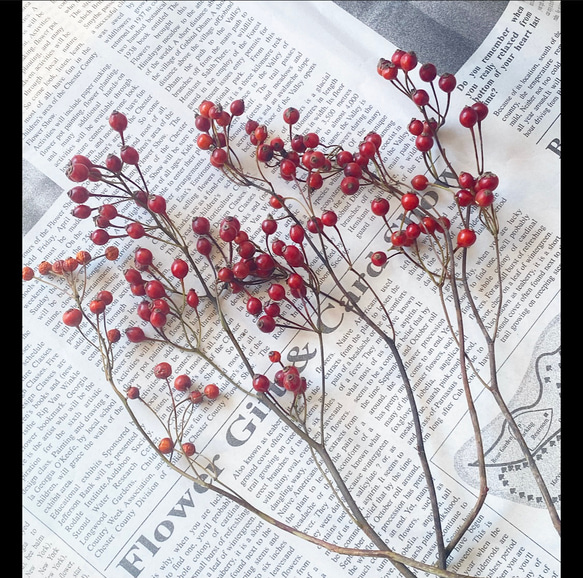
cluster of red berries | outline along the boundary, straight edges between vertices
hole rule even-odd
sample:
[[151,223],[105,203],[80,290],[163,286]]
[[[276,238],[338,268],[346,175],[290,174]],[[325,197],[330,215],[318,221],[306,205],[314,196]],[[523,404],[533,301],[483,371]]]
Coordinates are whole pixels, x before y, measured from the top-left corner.
[[[213,383],[207,384],[202,390],[196,389],[192,389],[193,383],[191,378],[186,374],[177,375],[170,385],[170,380],[173,370],[171,365],[167,362],[160,362],[154,366],[153,373],[156,378],[165,380],[175,391],[188,394],[188,398],[192,404],[201,404],[205,399],[214,400],[220,396],[220,391],[217,385]],[[164,437],[159,441],[158,446],[159,451],[164,454],[171,454],[174,450],[175,444],[171,437]],[[183,442],[181,446],[182,451],[188,458],[196,453],[195,445],[191,442]],[[140,389],[136,386],[130,386],[126,393],[129,400],[140,399]]]
[[[184,280],[189,272],[189,265],[184,259],[175,258],[170,267],[171,276],[180,282],[180,290],[169,284],[168,278],[160,274],[153,263],[153,255],[150,249],[143,247],[138,247],[134,254],[134,267],[129,268],[124,271],[124,278],[129,284],[132,295],[142,298],[137,307],[137,313],[139,318],[149,323],[158,333],[162,333],[170,317],[179,315],[182,306],[174,304],[173,298],[177,295],[184,296],[186,305],[193,309],[197,309],[199,302],[198,292],[191,288],[184,292]],[[128,339],[132,342],[140,342],[146,340],[146,335],[140,327],[130,327],[126,332]],[[149,278],[144,278],[144,273],[148,273]]]
[[[307,381],[305,377],[300,375],[298,368],[293,365],[284,365],[281,360],[281,355],[279,351],[271,351],[268,355],[271,362],[276,364],[280,367],[276,370],[273,382],[279,387],[294,394],[295,397],[304,394],[307,388]],[[262,374],[257,374],[253,376],[252,385],[254,390],[258,392],[265,393],[269,390],[271,383],[268,377]]]
[[[50,262],[45,260],[41,261],[37,268],[39,278],[31,266],[24,266],[22,272],[22,281],[30,281],[37,278],[41,280],[50,276],[63,279],[69,287],[75,286],[78,280],[83,284],[85,276],[85,269],[89,263],[95,259],[102,257],[113,262],[119,255],[119,249],[114,246],[108,246],[103,254],[93,258],[90,253],[84,250],[78,251],[76,255]],[[101,290],[96,295],[87,305],[88,314],[97,316],[102,315],[107,307],[113,302],[113,294],[107,290]],[[62,316],[62,322],[69,327],[79,327],[87,314],[78,306],[67,309]],[[118,342],[121,336],[119,329],[108,329],[106,336],[110,343]],[[72,293],[77,294],[77,289]]]
[[70,161],[66,171],[68,178],[76,183],[93,182],[101,182],[114,187],[115,191],[109,200],[93,207],[87,204],[91,197],[101,199],[108,195],[91,193],[85,185],[79,183],[68,192],[68,196],[76,205],[72,211],[72,215],[80,219],[86,219],[93,215],[93,220],[97,228],[90,234],[90,238],[95,245],[106,245],[111,239],[127,237],[136,240],[148,235],[149,227],[131,217],[124,215],[120,212],[120,204],[129,202],[147,210],[153,215],[166,216],[166,201],[163,195],[149,194],[145,190],[136,188],[133,182],[126,179],[123,171],[126,165],[138,167],[139,163],[139,153],[136,149],[125,144],[124,135],[128,122],[126,117],[122,112],[114,111],[109,118],[109,123],[112,129],[119,133],[122,143],[119,155],[109,153],[103,165],[94,163],[84,155],[75,155]]

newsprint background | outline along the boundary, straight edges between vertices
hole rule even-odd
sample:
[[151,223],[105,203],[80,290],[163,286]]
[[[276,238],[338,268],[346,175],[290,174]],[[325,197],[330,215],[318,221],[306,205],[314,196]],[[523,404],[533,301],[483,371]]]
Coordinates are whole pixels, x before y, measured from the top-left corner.
[[[339,135],[348,118],[356,135],[377,126],[397,153],[395,169],[408,176],[421,165],[409,147],[405,128],[412,111],[391,98],[375,71],[376,61],[397,47],[415,51],[420,59],[458,76],[455,106],[479,96],[490,104],[492,128],[485,128],[490,156],[506,185],[499,197],[503,219],[502,256],[508,274],[499,343],[500,380],[507,384],[511,408],[530,439],[557,504],[561,503],[560,326],[560,3],[540,1],[354,2],[215,2],[65,1],[23,2],[23,265],[53,256],[82,242],[86,231],[71,218],[63,169],[73,153],[111,153],[111,131],[101,124],[120,102],[133,120],[133,134],[140,135],[153,185],[173,190],[179,216],[187,221],[193,182],[210,213],[217,215],[232,187],[220,185],[193,147],[192,111],[203,94],[246,93],[251,111],[277,118],[261,99],[277,108],[283,101],[309,109],[305,119]],[[206,495],[162,466],[127,421],[115,399],[104,390],[96,361],[60,325],[61,303],[55,293],[30,284],[23,291],[23,576],[34,578],[217,578],[230,577],[381,578],[398,575],[386,561],[338,557],[272,528],[224,500]],[[330,369],[331,381],[339,386],[327,409],[344,463],[347,481],[376,523],[409,556],[427,554],[426,501],[410,429],[402,414],[402,397],[388,390],[392,368],[378,368],[373,341],[360,341],[356,327],[342,327],[331,342],[340,362]],[[201,438],[218,456],[238,454],[240,467],[221,461],[221,475],[235,483],[240,492],[272,505],[283,516],[309,527],[320,524],[325,534],[348,544],[357,540],[342,512],[311,484],[319,475],[302,448],[259,407],[228,392],[200,415]],[[487,578],[559,578],[560,545],[500,415],[487,396],[477,395],[490,469],[488,502],[455,555],[455,571]],[[450,530],[475,497],[478,487],[470,427],[459,384],[430,374],[419,395],[440,410],[424,418],[446,528]],[[452,363],[435,301],[412,271],[400,266],[377,289],[401,318],[412,319],[413,339],[426,344],[425,357],[446,376]],[[364,255],[376,233],[362,206],[343,213],[360,240],[354,248]],[[308,363],[310,344],[282,337],[279,342],[289,362]],[[152,349],[148,360],[127,354],[119,369],[129,376],[142,377],[157,351]],[[255,203],[234,201],[228,205],[255,225],[261,213]],[[478,280],[485,294],[495,282],[483,258]],[[114,314],[127,321],[132,299],[124,295]],[[292,479],[300,490],[279,496],[274,492]],[[414,354],[405,359],[413,371],[422,371]],[[211,352],[227,357],[218,341]],[[164,142],[177,138],[170,155]],[[189,81],[191,70],[197,70],[197,83]]]

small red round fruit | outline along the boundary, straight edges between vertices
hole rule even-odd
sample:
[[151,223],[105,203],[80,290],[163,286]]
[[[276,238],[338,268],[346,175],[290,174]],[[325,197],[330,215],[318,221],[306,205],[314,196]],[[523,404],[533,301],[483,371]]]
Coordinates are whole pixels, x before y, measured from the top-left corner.
[[147,339],[142,329],[138,327],[131,327],[125,330],[126,336],[130,342],[135,343],[139,343],[144,341]]
[[269,360],[273,363],[279,363],[281,360],[281,353],[278,351],[269,351],[268,356]]
[[428,134],[423,133],[418,135],[415,140],[415,144],[418,150],[422,152],[428,152],[432,148],[434,144],[434,140],[432,136]]
[[228,159],[228,155],[225,149],[221,148],[215,148],[211,154],[210,158],[210,162],[213,166],[217,168],[221,168],[226,163]]
[[137,150],[133,147],[127,145],[123,145],[120,151],[120,156],[122,161],[127,164],[132,165],[137,165],[139,162],[139,154]]
[[488,108],[486,104],[480,101],[479,101],[472,104],[472,107],[476,112],[478,116],[478,122],[480,122],[484,120],[488,114]]
[[116,110],[114,110],[109,117],[108,121],[111,128],[117,132],[122,134],[126,130],[128,122],[126,116],[122,113]]
[[466,128],[471,128],[476,124],[478,120],[478,116],[476,112],[473,108],[469,106],[465,106],[460,113],[459,118],[460,124]]
[[258,374],[253,377],[252,384],[254,390],[259,392],[263,392],[263,393],[268,391],[270,386],[270,382],[266,375]]
[[192,383],[191,379],[188,375],[184,374],[179,374],[175,379],[173,383],[174,387],[177,391],[184,392],[191,388]]
[[172,373],[172,369],[171,365],[167,362],[160,362],[155,366],[153,371],[156,378],[161,379],[165,379],[169,377]]
[[320,189],[323,185],[323,178],[321,172],[311,172],[308,177],[307,182],[308,185],[311,189],[316,190]]
[[408,241],[405,231],[397,231],[391,234],[391,243],[396,247],[400,247],[405,245]]
[[490,206],[494,201],[494,196],[493,192],[489,189],[481,189],[476,192],[475,199],[476,204],[482,208]]
[[104,312],[106,307],[106,304],[102,301],[98,299],[94,299],[96,300],[92,300],[89,304],[89,310],[94,314],[98,315]]
[[424,129],[424,125],[422,121],[418,119],[413,118],[410,122],[407,128],[410,133],[414,136],[418,136],[421,135]]
[[295,224],[290,227],[289,236],[292,241],[296,243],[301,244],[305,237],[305,230],[301,225]]
[[171,266],[171,274],[178,279],[184,279],[188,273],[189,269],[188,263],[186,261],[177,258],[173,262]]
[[203,391],[205,396],[209,399],[212,400],[216,399],[219,396],[220,392],[218,386],[215,384],[209,384],[205,386]]
[[466,207],[472,204],[474,200],[473,194],[467,189],[461,189],[455,193],[455,197],[457,202],[460,207]]
[[348,162],[343,168],[343,172],[346,177],[354,177],[358,179],[361,178],[363,173],[361,165],[355,162]]
[[193,456],[196,452],[196,449],[194,444],[190,442],[186,442],[182,444],[182,450],[185,456],[189,457]]
[[258,319],[257,323],[257,327],[264,333],[269,333],[273,331],[276,327],[276,323],[274,318],[268,315],[263,315]]
[[457,84],[456,79],[454,75],[449,73],[445,73],[440,76],[438,83],[439,88],[443,91],[447,93],[451,93],[455,88]]
[[464,189],[470,189],[474,187],[476,181],[474,177],[470,173],[466,172],[461,172],[458,177],[458,184]]
[[407,72],[413,70],[417,66],[418,62],[417,56],[414,52],[410,51],[411,52],[406,52],[401,55],[399,62],[401,69]]
[[375,251],[371,256],[371,261],[373,265],[380,267],[384,265],[387,262],[388,258],[387,254],[383,251]]
[[90,195],[89,191],[85,187],[81,186],[75,186],[67,192],[68,196],[74,203],[81,204],[85,203],[89,199]]
[[411,223],[406,227],[405,232],[408,238],[413,240],[417,238],[418,238],[421,233],[421,229],[419,225],[416,223]]
[[359,187],[359,182],[358,178],[349,176],[343,178],[340,185],[341,191],[346,195],[353,195],[358,191]]
[[465,248],[469,247],[475,243],[477,237],[475,232],[470,229],[463,229],[458,232],[457,238],[457,245],[460,247]]
[[246,309],[250,314],[255,316],[261,313],[263,308],[261,300],[255,297],[250,297],[246,304]]
[[336,158],[336,162],[338,166],[342,168],[347,164],[351,162],[353,162],[354,158],[352,153],[351,152],[346,150],[342,150],[337,154]]
[[390,208],[390,204],[388,200],[384,198],[380,197],[376,197],[371,203],[371,210],[375,216],[385,216],[388,212]]
[[134,386],[130,386],[132,387],[129,387],[126,393],[128,399],[138,399],[140,395],[140,391],[138,387]]
[[298,110],[292,107],[289,107],[284,111],[283,116],[284,122],[291,125],[295,124],[299,120],[300,114]]
[[199,299],[198,295],[194,289],[190,289],[187,293],[186,297],[186,301],[189,306],[194,309],[198,308],[199,303]]
[[91,233],[90,236],[91,241],[96,245],[100,246],[104,245],[109,242],[110,238],[109,234],[106,230],[102,229],[97,229]]
[[22,277],[23,281],[29,281],[33,279],[35,274],[33,269],[31,267],[25,266],[22,270]]
[[422,191],[426,189],[429,183],[429,182],[428,178],[424,175],[417,175],[412,178],[411,183],[412,187],[416,190],[418,191]]
[[164,438],[159,441],[158,447],[159,451],[164,454],[168,454],[172,452],[174,448],[174,442],[169,438]]
[[200,235],[204,235],[209,233],[210,229],[210,224],[209,220],[205,217],[200,216],[194,218],[192,222],[192,226],[193,232]]
[[405,193],[401,199],[401,204],[406,211],[411,211],[417,208],[419,204],[419,196],[414,193]]
[[245,104],[243,99],[238,99],[234,101],[233,101],[230,106],[230,111],[231,115],[236,116],[240,116],[244,113],[245,109]]
[[114,328],[107,331],[107,338],[110,343],[117,343],[121,338],[121,333],[118,328]]
[[83,316],[81,310],[75,308],[71,308],[64,312],[62,319],[64,324],[70,327],[76,327],[80,325]]
[[213,137],[206,133],[201,133],[197,138],[197,145],[199,149],[204,150],[210,150],[214,143]]
[[290,159],[286,158],[281,161],[280,166],[280,172],[283,177],[291,177],[295,176],[296,172],[296,164]]
[[436,78],[437,74],[437,70],[435,65],[431,63],[424,63],[419,69],[419,76],[422,81],[427,82],[432,82]]
[[491,172],[487,172],[482,174],[477,181],[475,185],[475,190],[484,189],[489,189],[493,191],[497,188],[499,184],[499,180],[498,176]]
[[425,106],[429,103],[430,99],[429,95],[426,91],[422,89],[418,89],[413,93],[411,97],[413,101],[417,106],[421,107]]
[[89,168],[85,165],[81,163],[69,163],[66,170],[66,175],[68,179],[74,182],[82,182],[88,179],[89,175]]
[[206,237],[201,237],[197,240],[196,247],[197,252],[204,256],[209,256],[211,252],[212,248],[212,244],[210,240]]
[[326,210],[322,215],[321,218],[321,222],[324,226],[331,227],[335,226],[336,225],[338,221],[338,217],[335,211],[330,210]]
[[286,261],[290,266],[295,267],[301,267],[304,263],[304,257],[302,251],[297,247],[293,245],[287,245],[283,252],[283,256]]
[[158,214],[164,214],[166,211],[166,202],[165,198],[161,195],[151,195],[148,199],[147,203],[148,207],[153,213]]

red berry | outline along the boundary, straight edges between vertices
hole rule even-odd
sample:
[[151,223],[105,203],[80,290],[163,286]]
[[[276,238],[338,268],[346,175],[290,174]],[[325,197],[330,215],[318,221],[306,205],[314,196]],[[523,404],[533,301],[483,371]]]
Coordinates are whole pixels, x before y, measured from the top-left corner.
[[375,251],[371,256],[371,261],[373,265],[380,267],[384,265],[387,261],[388,258],[386,253],[383,251]]
[[427,152],[433,147],[434,141],[432,136],[425,133],[423,133],[416,137],[415,143],[418,150],[422,152]]
[[478,120],[478,116],[475,110],[469,106],[465,106],[460,113],[459,118],[460,124],[466,128],[471,128],[476,124]]
[[428,234],[433,234],[435,231],[437,227],[437,223],[433,217],[424,217],[422,220],[422,230]]
[[153,310],[150,315],[149,321],[154,328],[160,329],[166,325],[167,319],[167,315],[163,312],[159,310]]
[[445,73],[440,76],[438,83],[439,88],[443,91],[447,93],[451,93],[455,89],[457,82],[455,76],[449,73]]
[[391,241],[393,245],[393,246],[398,247],[404,246],[407,242],[408,240],[405,232],[403,231],[397,231],[391,234]]
[[359,152],[363,158],[368,159],[373,158],[377,151],[376,145],[371,141],[365,141],[359,145]]
[[79,219],[86,219],[91,215],[92,211],[91,207],[87,205],[81,204],[74,207],[71,212],[71,215]]
[[74,182],[82,182],[88,179],[89,175],[89,168],[85,165],[81,163],[69,163],[69,164],[66,170],[66,175],[68,179]]
[[204,397],[201,391],[195,390],[190,393],[189,398],[192,404],[199,404],[203,401]]
[[139,162],[139,154],[137,150],[133,147],[124,144],[120,151],[120,155],[123,162],[130,165],[137,165]]
[[269,379],[264,375],[258,374],[253,377],[252,383],[253,389],[259,392],[268,392],[270,385]]
[[109,234],[106,230],[102,229],[97,229],[91,233],[90,238],[92,242],[96,245],[100,246],[104,245],[109,242],[110,238]]
[[313,132],[308,133],[302,137],[304,146],[309,149],[313,149],[313,148],[317,147],[320,141],[318,134],[317,134]]
[[90,195],[89,191],[83,186],[76,186],[67,192],[70,199],[75,203],[81,204],[86,202],[89,199]]
[[301,225],[295,224],[291,226],[289,234],[291,240],[296,243],[301,244],[305,237],[305,233],[304,229]]
[[243,99],[240,99],[233,101],[230,106],[230,113],[234,116],[240,116],[244,113],[245,109],[245,104]]
[[124,114],[120,112],[115,110],[110,114],[108,121],[111,128],[117,132],[122,133],[126,130],[128,122],[127,118]]
[[163,284],[158,280],[154,279],[146,283],[145,288],[147,296],[151,299],[158,299],[166,296],[166,292]]
[[159,451],[163,454],[169,454],[173,451],[174,447],[174,442],[169,438],[164,438],[159,441],[158,447]]
[[300,114],[298,110],[292,107],[289,107],[284,111],[283,116],[284,122],[291,125],[295,124],[299,119]]
[[358,191],[359,187],[359,181],[357,177],[344,177],[341,182],[340,187],[342,192],[347,195],[353,195]]
[[194,289],[190,289],[187,294],[186,298],[187,304],[191,307],[195,309],[197,308],[199,303],[199,299],[198,295]]
[[272,160],[274,155],[274,151],[271,145],[263,144],[258,147],[257,152],[257,160],[261,162],[268,162]]
[[135,343],[139,343],[147,339],[142,329],[138,327],[131,327],[126,330],[126,336],[130,342]]
[[271,285],[268,289],[268,294],[270,298],[274,301],[280,301],[285,298],[285,288],[280,284],[275,283]]
[[421,80],[425,82],[432,82],[436,78],[437,72],[435,65],[431,63],[424,63],[419,69],[419,75]]
[[104,312],[106,307],[106,304],[102,301],[98,299],[94,299],[96,300],[92,300],[89,304],[89,310],[94,314],[98,315]]
[[279,304],[272,302],[274,303],[270,303],[266,304],[264,310],[265,314],[271,317],[275,318],[279,316],[281,311]]
[[212,244],[210,240],[206,237],[200,237],[197,241],[196,246],[196,250],[202,255],[206,256],[210,255],[212,248]]
[[336,161],[339,167],[343,168],[345,165],[353,161],[354,160],[353,155],[350,151],[342,150],[337,154]]
[[63,314],[62,319],[64,324],[70,327],[76,327],[80,325],[83,316],[81,310],[74,308],[69,309]]
[[304,257],[302,252],[296,246],[292,245],[287,245],[283,252],[283,256],[289,265],[293,267],[301,267],[304,263]]
[[178,279],[184,279],[188,273],[189,269],[188,263],[186,261],[177,258],[173,262],[171,266],[171,274]]
[[411,211],[417,208],[419,204],[419,196],[414,193],[405,193],[401,199],[401,203],[405,211]]
[[119,341],[121,337],[121,333],[118,329],[114,328],[107,331],[107,338],[110,343],[115,343]]
[[424,129],[424,124],[421,120],[417,119],[412,119],[408,126],[408,130],[412,135],[417,136],[421,135]]
[[206,133],[201,133],[197,138],[197,145],[199,149],[204,150],[210,150],[210,149],[214,144],[214,140],[210,135]]
[[376,197],[371,203],[371,211],[377,216],[385,216],[388,212],[390,208],[390,205],[388,200],[384,198],[380,197]]
[[204,100],[200,103],[199,108],[199,113],[204,117],[210,118],[209,117],[209,111],[213,106],[214,108],[214,104],[212,101],[208,100]]
[[346,177],[354,177],[358,180],[362,175],[362,166],[355,162],[348,162],[343,168],[343,172]]
[[476,103],[472,104],[472,108],[474,109],[478,116],[478,122],[480,122],[484,120],[488,114],[488,108],[486,104],[482,102],[474,102]]
[[455,196],[457,201],[460,207],[466,207],[473,203],[474,199],[473,195],[470,190],[465,189],[461,189],[456,192]]
[[161,379],[165,379],[169,377],[172,373],[172,369],[171,365],[167,362],[160,362],[155,366],[153,371],[156,378]]
[[423,191],[428,186],[429,182],[428,178],[424,175],[417,175],[412,178],[411,183],[412,187],[416,190],[419,191]]
[[399,63],[402,70],[407,71],[407,72],[413,70],[417,66],[418,62],[417,55],[413,52],[404,52],[401,56]]
[[493,191],[498,187],[499,183],[499,178],[494,173],[490,172],[486,172],[479,178],[475,185],[475,190],[484,189],[489,189]]
[[459,247],[465,248],[469,247],[475,243],[477,237],[475,232],[470,229],[463,229],[458,232],[457,238],[457,243]]
[[191,388],[192,382],[189,376],[185,374],[181,374],[176,377],[173,382],[174,388],[178,391],[184,392]]
[[277,231],[278,225],[277,221],[270,216],[263,220],[261,225],[263,232],[267,235],[272,235]]
[[140,395],[140,391],[138,387],[134,386],[130,387],[129,387],[126,393],[128,399],[138,399]]
[[246,308],[248,312],[252,315],[259,315],[261,312],[263,307],[261,302],[259,298],[254,297],[250,297],[246,304]]
[[282,384],[285,389],[292,392],[297,392],[301,385],[301,380],[300,376],[299,371],[296,366],[289,366],[283,369],[283,380]]
[[382,136],[375,132],[369,132],[365,137],[365,141],[370,142],[372,142],[375,146],[377,150],[380,149],[382,142]]
[[335,226],[337,224],[338,218],[337,214],[333,211],[332,210],[328,210],[323,213],[321,217],[321,221],[324,226],[331,227]]
[[225,149],[221,148],[215,148],[211,154],[210,158],[210,162],[213,166],[217,168],[221,168],[226,163],[228,159],[228,155]]
[[422,107],[428,104],[430,100],[429,94],[423,89],[415,90],[411,97],[413,101],[417,106]]
[[166,201],[164,197],[160,195],[151,195],[148,199],[147,203],[148,207],[153,213],[160,214],[164,214],[166,211]]
[[458,177],[458,183],[462,188],[466,189],[470,189],[474,187],[475,183],[475,179],[470,173],[466,172],[461,172]]
[[278,256],[283,256],[283,253],[285,249],[286,245],[284,241],[280,239],[276,239],[272,244],[271,248],[272,248],[273,253]]
[[182,450],[185,455],[185,456],[190,457],[196,453],[196,449],[194,444],[190,442],[186,442],[182,444]]
[[308,186],[312,189],[316,190],[321,188],[323,184],[323,178],[320,172],[311,172],[308,177],[307,182]]
[[218,386],[215,384],[209,384],[205,386],[203,391],[205,396],[209,399],[213,400],[217,398],[218,397],[220,392]]
[[211,123],[210,119],[199,114],[195,114],[195,127],[200,131],[204,133],[208,132],[209,131],[211,127]]
[[419,225],[416,223],[411,223],[406,227],[405,232],[408,238],[412,240],[418,238],[421,233],[421,229]]
[[296,165],[291,159],[285,158],[287,159],[282,160],[280,164],[280,172],[283,177],[291,177],[295,176],[296,170]]
[[201,235],[205,235],[209,233],[210,229],[210,224],[209,220],[205,217],[200,216],[193,219],[192,224],[192,228],[195,233]]
[[476,192],[475,199],[476,204],[481,207],[486,207],[491,205],[494,201],[494,196],[493,192],[489,189],[481,189]]

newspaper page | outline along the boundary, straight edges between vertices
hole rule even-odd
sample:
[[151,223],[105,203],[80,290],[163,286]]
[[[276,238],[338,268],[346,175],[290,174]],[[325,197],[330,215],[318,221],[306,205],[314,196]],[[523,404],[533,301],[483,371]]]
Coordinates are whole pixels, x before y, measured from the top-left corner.
[[[196,150],[193,112],[206,97],[219,103],[244,98],[247,116],[284,132],[281,113],[289,105],[301,110],[301,131],[316,130],[325,142],[354,146],[372,129],[382,135],[392,171],[406,180],[422,168],[406,130],[412,111],[375,72],[379,57],[389,57],[396,47],[329,2],[99,2],[24,2],[23,7],[23,157],[39,183],[61,192],[23,239],[23,264],[51,261],[88,247],[89,228],[72,217],[64,168],[74,153],[103,160],[118,144],[106,121],[113,109],[122,110],[129,119],[128,137],[140,147],[141,166],[151,190],[163,192],[179,225],[188,228],[194,215],[204,214],[217,224],[224,214],[233,214],[255,231],[266,214],[265,199],[248,195],[210,169],[207,157]],[[400,575],[387,559],[339,555],[277,528],[237,505],[183,478],[165,465],[140,435],[105,382],[96,353],[60,322],[66,302],[55,289],[32,283],[23,287],[23,577],[126,577],[253,576],[360,577]],[[555,2],[511,2],[490,35],[457,74],[452,108],[480,98],[492,111],[484,128],[488,166],[501,177],[501,248],[504,271],[504,307],[497,353],[502,389],[541,465],[556,504],[560,507],[560,309],[559,165],[560,161],[560,4]],[[428,498],[398,377],[375,338],[331,305],[328,326],[326,378],[330,385],[325,410],[330,452],[361,509],[396,552],[432,564],[435,556]],[[367,268],[368,257],[383,235],[364,207],[328,191],[318,200],[334,208],[354,238],[353,255],[390,309],[392,319],[408,328],[404,358],[415,383],[445,533],[451,535],[479,492],[468,416],[437,297],[415,270],[404,264],[393,265],[389,276]],[[219,399],[199,407],[196,444],[227,484],[259,508],[316,537],[358,549],[371,546],[327,487],[307,447],[266,408],[224,383]],[[493,400],[476,390],[487,452],[490,490],[485,507],[451,556],[450,570],[473,576],[559,576],[559,540]],[[300,332],[280,331],[267,339],[254,330],[253,322],[235,298],[231,304],[238,334],[268,372],[267,352],[276,348],[312,380],[318,379],[316,346]],[[152,384],[151,367],[162,359],[183,365],[203,383],[219,379],[205,364],[153,346],[124,352],[115,371],[125,383]],[[127,291],[124,279],[105,271],[90,282],[89,293],[105,286],[117,296],[111,316],[119,328],[135,324],[136,301]],[[214,326],[208,353],[235,377],[242,369]],[[484,247],[476,278],[484,295],[496,284]],[[131,265],[133,244],[119,238],[120,260]],[[357,278],[350,287],[366,304],[371,295]],[[235,135],[242,154],[251,150],[242,128]],[[451,157],[463,161],[468,154],[451,143]],[[479,368],[485,357],[478,347],[469,352]]]

